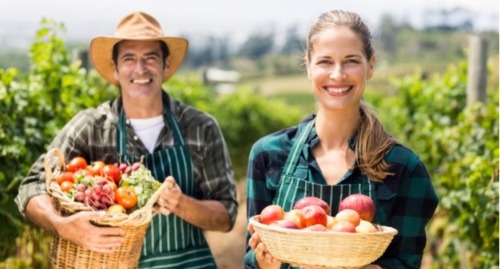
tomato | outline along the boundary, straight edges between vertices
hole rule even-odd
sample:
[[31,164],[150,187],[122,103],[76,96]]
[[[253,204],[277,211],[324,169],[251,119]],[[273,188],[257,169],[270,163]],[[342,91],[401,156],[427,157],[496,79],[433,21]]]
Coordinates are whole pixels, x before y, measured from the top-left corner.
[[62,183],[67,181],[68,182],[74,183],[75,181],[75,177],[73,172],[70,172],[66,171],[64,172],[63,172],[56,177],[56,182],[61,186]]
[[106,164],[102,170],[104,176],[109,179],[114,181],[117,185],[119,183],[121,176],[121,172],[118,166],[117,166],[113,164]]
[[115,195],[115,199],[117,203],[126,209],[128,209],[136,205],[138,197],[133,187],[129,186],[121,186],[116,190]]
[[98,176],[103,175],[103,168],[104,168],[106,164],[104,162],[100,161],[94,161],[96,162],[92,162],[87,168],[92,176]]
[[79,170],[85,169],[87,168],[87,164],[86,160],[82,157],[74,157],[67,165],[66,170],[70,172],[75,172]]
[[63,181],[60,186],[62,191],[65,192],[67,192],[71,191],[72,187],[73,187],[74,183],[70,181]]

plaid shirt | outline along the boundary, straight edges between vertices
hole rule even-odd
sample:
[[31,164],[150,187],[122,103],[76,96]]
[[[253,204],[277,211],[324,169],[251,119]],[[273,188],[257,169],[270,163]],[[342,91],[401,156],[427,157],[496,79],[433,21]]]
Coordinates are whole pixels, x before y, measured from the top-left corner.
[[[417,155],[407,148],[398,144],[389,151],[385,159],[394,175],[386,178],[383,183],[375,183],[377,209],[376,218],[379,224],[396,228],[398,232],[388,248],[381,258],[375,262],[384,268],[420,268],[424,248],[426,244],[425,227],[432,216],[438,204],[438,198],[426,169]],[[298,131],[303,129],[311,117],[295,127],[286,129],[264,137],[255,143],[250,154],[247,178],[247,218],[259,214],[265,206],[271,204],[277,192],[280,177],[290,150],[297,137]],[[320,141],[314,129],[309,134],[305,147],[298,161],[299,171],[307,171],[309,181],[320,184],[327,184],[312,153],[312,149]],[[364,177],[359,168],[355,167],[345,174],[343,178],[338,184],[358,184]],[[245,257],[245,268],[257,268],[254,252],[247,246],[247,253]],[[247,231],[247,243],[250,236]]]
[[[209,115],[184,104],[169,97],[167,93],[163,91],[163,98],[164,104],[168,104],[178,124],[185,141],[189,148],[193,165],[194,176],[198,193],[196,198],[203,199],[217,200],[224,204],[228,211],[233,226],[237,212],[236,188],[233,179],[232,165],[227,147],[221,131],[215,119]],[[117,123],[120,109],[122,105],[121,98],[103,103],[98,108],[90,108],[80,112],[70,121],[64,127],[48,148],[58,148],[62,150],[67,161],[77,156],[82,156],[89,162],[100,160],[109,163],[117,163],[120,159],[117,150]],[[18,205],[20,212],[24,211],[26,204],[31,197],[46,193],[43,163],[45,155],[41,155],[32,166],[27,177],[21,183],[18,194],[15,200]],[[149,153],[136,134],[132,126],[127,122],[127,151],[137,156],[145,155]],[[159,136],[154,150],[170,147],[174,145],[173,135],[166,123]]]

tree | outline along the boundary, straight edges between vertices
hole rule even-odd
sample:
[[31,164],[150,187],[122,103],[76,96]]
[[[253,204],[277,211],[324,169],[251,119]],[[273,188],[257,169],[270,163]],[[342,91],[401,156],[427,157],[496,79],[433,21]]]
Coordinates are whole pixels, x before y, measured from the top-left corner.
[[242,56],[247,57],[253,60],[257,60],[268,54],[272,52],[275,44],[275,32],[265,33],[261,33],[257,32],[250,35],[247,40],[243,43],[238,53]]

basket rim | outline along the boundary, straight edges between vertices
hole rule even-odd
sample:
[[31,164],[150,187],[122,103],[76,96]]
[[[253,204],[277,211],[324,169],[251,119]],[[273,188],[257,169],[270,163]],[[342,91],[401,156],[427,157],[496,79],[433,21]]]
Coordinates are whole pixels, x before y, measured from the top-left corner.
[[361,234],[364,236],[368,236],[372,235],[373,236],[390,235],[395,236],[398,232],[398,230],[392,227],[376,224],[382,231],[380,231],[369,233],[358,233],[338,232],[330,230],[326,231],[315,231],[300,229],[291,229],[282,227],[275,225],[267,225],[259,222],[258,219],[260,215],[253,215],[248,221],[254,226],[262,229],[271,230],[279,233],[294,234],[312,234],[316,235],[319,233],[327,235],[357,236]]

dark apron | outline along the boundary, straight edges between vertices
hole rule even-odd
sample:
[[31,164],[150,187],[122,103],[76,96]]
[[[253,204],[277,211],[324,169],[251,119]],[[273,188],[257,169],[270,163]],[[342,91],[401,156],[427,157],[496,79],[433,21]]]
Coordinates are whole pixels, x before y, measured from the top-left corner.
[[[206,241],[202,230],[172,214],[168,215],[158,214],[152,220],[144,240],[139,266],[141,268],[174,268],[178,269],[197,268],[212,269],[217,267]],[[167,118],[174,137],[174,147],[160,150],[144,156],[143,164],[150,169],[154,177],[161,182],[168,176],[173,176],[184,194],[193,197],[196,190],[189,150],[182,136],[175,118],[168,107],[164,107],[164,118]],[[131,163],[139,161],[141,156],[135,156],[127,151],[127,144],[126,119],[122,108],[119,116],[117,136],[117,146],[122,162]]]
[[[336,215],[340,201],[351,194],[360,193],[370,196],[375,202],[375,186],[364,174],[360,184],[349,184],[325,185],[311,182],[312,179],[307,178],[308,173],[299,173],[298,177],[296,171],[298,161],[300,154],[303,150],[306,141],[314,125],[315,120],[311,120],[302,132],[298,133],[298,138],[292,147],[281,175],[277,190],[277,194],[272,203],[282,206],[285,211],[290,211],[297,200],[307,196],[315,196],[327,202],[330,206],[332,210],[331,214]],[[282,268],[293,268],[288,265],[282,265]]]

